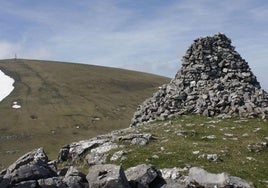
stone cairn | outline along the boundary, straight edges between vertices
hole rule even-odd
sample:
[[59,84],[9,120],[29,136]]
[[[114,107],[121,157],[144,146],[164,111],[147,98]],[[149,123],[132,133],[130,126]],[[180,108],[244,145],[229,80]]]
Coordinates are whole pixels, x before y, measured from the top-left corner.
[[221,33],[212,36],[196,39],[186,52],[182,60],[182,66],[170,83],[162,86],[152,97],[144,101],[137,109],[131,122],[131,127],[146,122],[156,120],[163,120],[174,116],[188,114],[201,114],[205,116],[219,116],[223,117],[230,116],[255,117],[268,118],[268,94],[261,87],[255,76],[251,71],[247,63],[239,54],[231,44],[231,40]]

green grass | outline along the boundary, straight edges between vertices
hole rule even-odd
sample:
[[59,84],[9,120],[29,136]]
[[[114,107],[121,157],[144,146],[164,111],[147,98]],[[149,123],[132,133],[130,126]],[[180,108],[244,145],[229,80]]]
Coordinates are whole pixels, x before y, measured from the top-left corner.
[[[35,148],[44,147],[50,158],[56,158],[60,147],[71,142],[90,138],[117,129],[128,127],[132,116],[137,107],[142,101],[151,96],[153,92],[157,90],[157,87],[165,83],[170,82],[168,78],[158,76],[144,73],[120,69],[70,63],[65,63],[45,61],[17,59],[17,60],[0,60],[0,69],[15,79],[15,89],[7,98],[0,103],[0,169],[8,166],[23,154]],[[11,108],[13,101],[18,101],[22,108],[17,110]]]
[[[120,162],[116,162],[116,164],[122,164],[125,169],[143,163],[152,164],[159,168],[164,168],[183,167],[187,165],[202,167],[210,172],[216,173],[227,172],[233,176],[237,176],[252,182],[258,187],[264,187],[268,185],[263,182],[268,180],[268,163],[267,159],[268,153],[268,148],[263,148],[262,152],[250,152],[247,148],[248,144],[253,143],[266,142],[268,141],[264,138],[268,136],[268,123],[259,119],[249,119],[241,122],[239,118],[224,119],[215,124],[210,121],[217,121],[217,118],[210,118],[195,115],[191,116],[182,116],[171,120],[144,125],[138,128],[140,132],[148,132],[153,134],[157,139],[144,146],[139,146],[127,145],[125,149],[130,152],[126,153],[127,160]],[[218,154],[218,160],[213,161],[200,157],[204,154]],[[203,137],[215,134],[216,139],[207,139]],[[180,130],[184,130],[184,135],[180,136],[176,133]],[[255,128],[260,128],[260,130],[254,133]],[[247,137],[241,136],[245,133],[249,134]],[[193,154],[194,151],[199,151],[199,154]],[[156,155],[160,158],[153,158],[152,155]],[[247,157],[253,157],[253,160],[248,160]],[[233,136],[226,136],[226,134],[233,134]],[[231,140],[236,137],[238,140]],[[163,151],[159,148],[164,147]]]

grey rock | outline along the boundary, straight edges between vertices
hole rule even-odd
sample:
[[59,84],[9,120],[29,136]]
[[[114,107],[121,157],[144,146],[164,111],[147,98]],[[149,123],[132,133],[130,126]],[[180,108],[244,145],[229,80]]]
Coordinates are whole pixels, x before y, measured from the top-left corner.
[[218,159],[218,155],[216,154],[207,154],[207,159],[213,161],[217,161]]
[[90,166],[98,164],[104,164],[106,162],[108,154],[104,153],[101,153],[93,152],[89,154],[85,157],[85,158],[87,162]]
[[168,168],[160,169],[160,173],[161,172],[163,178],[166,179],[172,179],[174,180],[179,179],[183,176],[181,172],[185,170],[182,170],[184,169],[178,168],[174,167],[176,168]]
[[266,142],[261,142],[259,143],[252,143],[247,146],[247,149],[251,152],[260,152],[264,150],[264,149],[268,147],[268,143]]
[[52,178],[40,179],[38,181],[38,185],[43,188],[47,187],[52,188],[65,188],[69,187],[63,182],[63,177],[50,177]]
[[189,169],[186,168],[185,170],[185,168],[181,169],[182,168],[178,168],[174,167],[176,168],[170,168],[160,169],[160,170],[163,180],[164,178],[165,182],[167,183],[160,187],[163,188],[183,188],[187,187],[186,176],[182,175],[182,173],[180,173],[184,171]]
[[130,188],[124,172],[121,166],[107,164],[105,165],[96,165],[89,168],[89,172],[87,176],[86,177],[87,179],[89,184],[89,188],[100,188],[98,187],[107,188]]
[[107,138],[99,138],[98,137],[91,139],[87,140],[83,140],[78,142],[74,142],[70,144],[69,149],[69,150],[68,154],[70,159],[74,160],[78,159],[79,156],[85,152],[92,149],[97,147],[109,141],[109,139]]
[[230,186],[235,187],[252,188],[253,186],[244,180],[241,179],[237,177],[233,177],[225,173],[215,174],[210,173],[206,171],[203,169],[196,167],[192,167],[191,169],[190,167],[188,178],[187,180],[189,184],[192,182],[197,183],[201,186],[208,187],[225,187]]
[[120,159],[120,157],[121,159],[123,155],[127,153],[125,150],[121,150],[116,152],[115,152],[110,159],[110,161],[116,161]]
[[135,167],[132,167],[126,170],[125,173],[128,180],[131,186],[131,187],[135,187],[146,188],[159,186],[164,184],[164,181],[161,176],[161,173],[152,166],[150,165],[149,165],[142,164]]
[[44,148],[39,148],[28,153],[19,158],[17,161],[7,168],[3,174],[3,180],[0,184],[2,187],[6,184],[14,184],[19,183],[25,181],[42,179],[43,178],[48,178],[56,175],[56,173],[48,164],[48,158],[45,153],[43,149]]
[[35,180],[31,180],[29,181],[25,181],[18,183],[13,186],[15,188],[34,188],[38,187],[37,181]]
[[132,144],[137,145],[146,145],[149,141],[153,139],[153,138],[152,134],[146,133],[140,133],[138,134],[133,133],[123,136],[119,137],[118,139],[122,141],[131,141]]
[[78,171],[75,167],[71,166],[68,170],[64,178],[63,177],[63,182],[69,187],[75,187],[84,188],[88,187],[88,183],[86,179],[86,176],[82,173]]
[[86,159],[89,165],[101,164],[105,163],[108,155],[107,152],[113,149],[119,148],[118,147],[118,145],[112,142],[107,142],[91,150],[90,153],[87,155],[85,159]]
[[119,148],[117,147],[119,146],[115,143],[111,142],[107,142],[103,144],[98,147],[97,147],[93,149],[91,149],[91,152],[96,153],[105,153],[113,149]]
[[69,157],[69,154],[70,146],[68,145],[64,146],[60,149],[60,151],[58,156],[58,160],[59,162],[66,161],[67,161]]
[[131,140],[131,144],[136,145],[146,145],[148,142],[149,141],[143,138],[134,138]]

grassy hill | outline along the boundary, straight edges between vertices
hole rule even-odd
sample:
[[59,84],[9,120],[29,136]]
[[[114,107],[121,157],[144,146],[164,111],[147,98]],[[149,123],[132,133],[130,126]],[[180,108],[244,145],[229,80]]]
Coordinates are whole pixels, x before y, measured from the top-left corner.
[[[7,74],[15,79],[15,89],[9,96],[0,103],[0,169],[7,166],[24,153],[38,147],[44,147],[51,158],[55,158],[60,147],[73,141],[85,139],[117,129],[127,127],[134,112],[139,104],[152,94],[161,84],[169,82],[168,78],[158,76],[144,73],[119,69],[88,65],[33,60],[13,59],[11,60],[0,60],[0,69]],[[14,109],[11,107],[14,101],[15,101],[23,107],[19,109]]]

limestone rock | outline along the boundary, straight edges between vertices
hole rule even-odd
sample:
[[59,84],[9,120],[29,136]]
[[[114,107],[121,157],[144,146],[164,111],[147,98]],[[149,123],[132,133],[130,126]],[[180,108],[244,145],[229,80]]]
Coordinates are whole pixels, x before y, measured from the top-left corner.
[[140,187],[144,188],[155,187],[154,185],[158,185],[162,183],[160,182],[164,182],[164,181],[161,176],[160,172],[156,170],[153,166],[149,165],[142,164],[135,167],[132,167],[126,170],[125,173],[128,180],[132,188],[133,187]]
[[4,185],[9,184],[13,185],[14,184],[25,181],[42,179],[43,178],[48,178],[53,176],[57,174],[56,173],[48,164],[48,159],[43,149],[44,148],[39,148],[28,153],[19,158],[17,161],[7,168],[3,174],[4,174],[3,179],[0,183],[0,187],[4,187]]
[[87,176],[86,177],[89,183],[89,187],[92,188],[96,188],[100,187],[105,188],[130,188],[124,172],[121,166],[119,166],[107,164],[108,165],[95,165],[89,168],[89,172]]
[[146,133],[140,133],[136,134],[134,133],[132,134],[133,133],[123,136],[119,137],[119,140],[124,141],[131,141],[131,144],[136,145],[146,145],[149,141],[153,139],[153,138],[152,134]]
[[21,157],[14,163],[5,170],[0,173],[0,188],[11,187],[18,187],[22,188],[31,187],[58,187],[62,188],[69,187],[77,187],[81,188],[88,187],[87,181],[85,175],[79,172],[73,167],[71,167],[64,172],[61,169],[58,173],[56,170],[57,168],[54,162],[49,161],[47,156],[43,149],[44,148],[39,148],[27,153]]
[[244,188],[250,188],[254,187],[244,180],[241,179],[237,177],[233,177],[225,173],[215,174],[210,173],[206,171],[203,169],[196,167],[194,167],[189,170],[188,180],[190,184],[192,182],[196,184],[197,182],[200,186],[209,187],[224,187],[231,186],[235,188],[243,187]]
[[41,187],[48,187],[57,188],[55,187],[63,188],[67,188],[67,186],[63,181],[63,177],[50,177],[52,178],[40,179],[38,181],[38,185]]
[[122,150],[115,152],[110,159],[110,161],[116,161],[121,158],[122,160],[122,156],[127,153],[125,150]]
[[13,186],[15,188],[34,188],[38,186],[37,181],[35,180],[28,180],[30,181],[25,181],[18,183]]
[[101,139],[96,137],[96,138],[91,139],[87,140],[83,140],[78,142],[74,142],[70,144],[69,149],[68,155],[72,160],[76,160],[80,155],[84,153],[84,152],[97,147],[104,143],[109,141],[109,139],[105,138]]
[[118,148],[118,145],[112,142],[107,142],[94,149],[91,149],[90,153],[86,156],[86,159],[89,165],[102,164],[106,162],[107,156],[109,154],[105,154],[110,150]]
[[88,183],[86,179],[86,176],[77,170],[75,167],[71,166],[68,170],[64,178],[63,177],[63,182],[69,187],[75,187],[84,188],[88,187]]
[[135,126],[142,123],[154,120],[161,120],[178,115],[189,114],[200,114],[206,116],[216,116],[225,117],[230,116],[253,117],[268,118],[268,94],[262,88],[245,60],[236,52],[231,44],[231,40],[223,34],[219,33],[212,36],[196,39],[187,50],[185,55],[182,60],[182,66],[170,83],[162,86],[151,98],[147,99],[140,105],[135,113],[131,122],[131,126]]

